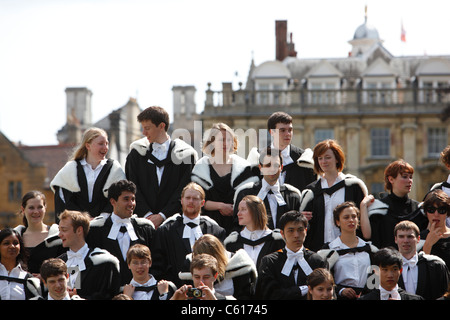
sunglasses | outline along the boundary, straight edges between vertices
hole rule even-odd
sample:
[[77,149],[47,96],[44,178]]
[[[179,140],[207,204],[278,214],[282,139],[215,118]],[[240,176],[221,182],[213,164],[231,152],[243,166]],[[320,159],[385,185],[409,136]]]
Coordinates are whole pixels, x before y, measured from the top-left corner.
[[437,208],[433,206],[429,206],[425,207],[425,212],[430,214],[434,214],[436,211],[436,209],[439,214],[447,214],[448,210],[448,208],[446,207],[441,207]]

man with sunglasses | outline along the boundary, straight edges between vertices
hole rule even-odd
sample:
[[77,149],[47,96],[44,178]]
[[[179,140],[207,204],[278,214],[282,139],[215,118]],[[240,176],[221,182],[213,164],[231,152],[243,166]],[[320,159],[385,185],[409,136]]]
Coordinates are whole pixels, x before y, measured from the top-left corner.
[[446,226],[446,219],[450,214],[450,197],[443,191],[439,189],[429,192],[423,203],[424,210],[429,222],[428,228],[422,231],[420,235],[422,241],[424,241],[422,250],[427,254],[432,254],[437,256],[444,260],[447,266],[450,266],[450,228]]

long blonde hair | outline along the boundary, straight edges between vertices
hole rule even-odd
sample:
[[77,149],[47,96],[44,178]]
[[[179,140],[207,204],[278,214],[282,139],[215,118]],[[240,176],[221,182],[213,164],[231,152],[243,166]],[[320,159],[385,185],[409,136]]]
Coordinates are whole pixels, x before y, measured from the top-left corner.
[[217,259],[218,265],[217,269],[219,276],[223,277],[225,274],[226,267],[228,263],[228,258],[226,250],[221,241],[216,237],[210,234],[205,234],[195,241],[192,251],[194,256],[200,254],[209,254]]
[[108,136],[105,130],[95,127],[93,127],[86,130],[83,135],[81,143],[76,147],[69,160],[81,160],[87,157],[88,151],[86,147],[86,144],[90,144],[95,139],[100,136],[104,136],[106,137]]

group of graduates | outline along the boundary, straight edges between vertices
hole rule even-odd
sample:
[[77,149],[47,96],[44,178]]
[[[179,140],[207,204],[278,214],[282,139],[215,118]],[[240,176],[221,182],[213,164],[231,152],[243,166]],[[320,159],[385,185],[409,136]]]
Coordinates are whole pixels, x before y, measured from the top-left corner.
[[[206,136],[202,147],[203,157],[199,158],[194,148],[180,139],[171,139],[168,133],[169,115],[162,107],[146,108],[137,116],[145,137],[132,143],[124,169],[116,160],[107,158],[109,147],[107,132],[98,128],[89,128],[71,158],[51,182],[55,205],[55,223],[49,226],[44,223],[46,200],[42,192],[30,191],[22,198],[23,225],[0,230],[0,300],[47,299],[124,300],[251,300],[309,299],[316,300],[344,299],[349,300],[443,300],[449,298],[450,271],[450,178],[433,186],[421,202],[410,198],[414,169],[402,159],[390,163],[385,170],[386,195],[381,197],[370,195],[364,181],[353,175],[344,173],[345,154],[336,140],[323,140],[312,149],[303,149],[291,144],[293,132],[292,117],[284,112],[276,112],[270,116],[267,125],[273,141],[266,148],[250,150],[247,160],[237,155],[238,139],[230,127],[222,123],[214,124]],[[450,171],[450,145],[441,154],[442,161]]]

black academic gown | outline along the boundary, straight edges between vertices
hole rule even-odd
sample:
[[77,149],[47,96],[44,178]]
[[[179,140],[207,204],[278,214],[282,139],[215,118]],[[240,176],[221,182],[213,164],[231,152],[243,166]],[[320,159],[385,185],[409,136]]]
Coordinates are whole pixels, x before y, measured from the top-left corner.
[[[150,270],[157,280],[163,280],[161,279],[172,281],[178,288],[182,283],[177,274],[182,270],[186,255],[192,252],[191,246],[188,239],[183,238],[183,233],[184,229],[183,218],[181,214],[175,214],[170,218],[165,220],[163,224],[156,230],[154,246],[152,253],[152,266]],[[208,217],[200,216],[200,227],[203,234],[211,234],[215,236],[221,241],[225,240],[226,234],[225,229],[218,225],[215,221]]]
[[[88,300],[111,300],[114,296],[120,292],[120,284],[119,263],[116,257],[105,250],[97,248],[92,249],[90,248],[84,260],[86,269],[80,272],[81,276],[79,289],[77,289],[77,294],[82,298]],[[60,257],[63,261],[67,262],[68,258],[67,253],[63,253]]]
[[[268,228],[272,230],[276,229],[278,225],[280,219],[283,214],[291,210],[299,210],[301,201],[301,195],[298,189],[288,184],[280,185],[280,192],[286,204],[282,206],[278,205],[277,210],[276,216],[275,225],[268,198],[267,197],[263,199],[265,206],[268,218]],[[257,196],[262,187],[262,181],[258,180],[260,181],[247,183],[237,190],[237,194],[234,201],[234,230],[240,230],[241,228],[239,225],[237,216],[239,204],[244,197],[248,195],[253,195]]]
[[[256,299],[271,300],[306,300],[306,295],[302,295],[299,286],[306,285],[307,276],[300,267],[298,270],[297,282],[295,282],[293,270],[289,276],[286,276],[281,273],[287,258],[286,248],[282,250],[272,253],[263,257],[261,264],[258,270],[258,278],[255,295]],[[327,260],[316,253],[306,249],[304,249],[304,257],[311,268],[313,270],[317,268],[328,268]]]
[[[246,160],[234,154],[230,156],[232,163],[231,172],[223,176],[219,176],[212,166],[209,162],[209,157],[205,156],[198,160],[191,173],[191,181],[198,183],[205,190],[205,200],[221,202],[232,204],[234,199],[236,190],[242,185],[252,181],[257,181],[258,179],[252,172],[250,163]],[[201,213],[210,217],[226,230],[228,235],[234,228],[233,223],[233,217],[228,216],[224,216],[217,210],[207,210],[203,208]]]
[[[312,218],[309,222],[308,230],[305,242],[306,247],[314,251],[320,250],[324,244],[325,213],[324,192],[321,186],[321,181],[320,179],[310,184],[302,193],[302,202],[300,207],[300,211],[312,211]],[[361,202],[367,194],[367,189],[363,181],[351,175],[345,175],[345,179],[327,189],[333,189],[334,192],[341,188],[345,188],[345,192],[344,201],[353,201],[358,208]],[[362,238],[362,235],[358,229],[358,236]]]
[[[415,294],[422,296],[426,300],[435,300],[442,296],[446,292],[450,278],[450,273],[443,260],[433,255],[427,255],[422,252],[419,252],[417,265],[418,271],[417,288]],[[398,282],[399,287],[405,289],[403,278],[402,275]]]
[[[450,237],[448,238],[442,238],[437,241],[432,247],[430,254],[433,255],[437,256],[443,260],[447,266],[447,267],[450,266]],[[426,229],[422,231],[421,230],[420,236],[422,243],[426,240],[428,233],[429,235],[429,231],[430,230]]]
[[[401,300],[424,300],[424,298],[420,296],[412,294],[407,293],[406,291],[401,288],[398,289],[398,290]],[[379,289],[375,289],[357,299],[358,300],[380,300],[381,298]]]
[[371,240],[374,245],[379,248],[390,246],[397,248],[394,238],[394,234],[393,232],[396,224],[404,220],[408,220],[413,222],[418,226],[421,231],[427,228],[428,220],[423,214],[419,207],[419,203],[415,200],[411,199],[407,196],[400,198],[392,193],[376,201],[376,204],[370,205],[368,213],[372,231],[372,235]]
[[257,258],[256,267],[259,268],[261,261],[263,257],[269,254],[277,251],[285,247],[285,242],[282,237],[280,233],[279,229],[274,229],[271,233],[264,237],[258,240],[254,241],[245,238],[240,235],[240,232],[234,231],[225,239],[224,244],[227,251],[231,252],[235,252],[241,249],[244,249],[244,244],[255,246],[263,243],[261,250]]
[[[50,227],[48,236],[41,243],[34,247],[28,248],[27,246],[26,250],[28,254],[27,267],[29,272],[33,274],[36,273],[40,273],[40,268],[43,261],[50,258],[55,258],[59,256],[69,249],[62,247],[62,241],[59,237],[59,229],[57,224],[54,224]],[[23,233],[28,229],[22,225],[20,225],[15,228],[23,237]]]
[[[106,195],[106,191],[112,183],[125,178],[125,174],[118,163],[109,158],[99,174],[95,182],[91,203],[89,200],[87,181],[83,167],[78,160],[69,162],[60,170],[51,183],[51,186],[54,192],[55,210],[55,221],[58,222],[58,215],[65,210],[86,211],[93,217],[95,217],[102,213],[112,213],[112,207]],[[76,175],[78,181],[72,181],[72,170]],[[60,196],[60,190],[62,190],[64,197],[64,202]],[[73,167],[75,163],[76,168]],[[79,191],[74,190],[79,189]]]
[[[106,250],[117,258],[120,263],[120,284],[124,285],[130,282],[132,278],[132,274],[128,267],[126,260],[124,259],[117,239],[113,240],[108,238],[113,223],[110,215],[106,218],[101,216],[91,221],[90,228],[86,241],[90,247],[98,247]],[[137,240],[130,240],[130,247],[136,244],[142,244],[147,246],[152,252],[155,235],[155,229],[150,220],[133,216],[130,219],[137,237]]]
[[[148,141],[146,137],[135,142],[131,146],[131,150],[127,157],[125,168],[126,177],[135,183],[137,188],[135,213],[140,217],[144,217],[149,211],[157,215],[160,211],[168,218],[181,210],[180,198],[182,189],[190,182],[190,175],[197,158],[197,153],[192,147],[181,140],[177,139],[171,141],[170,144],[167,158],[159,162],[152,154],[152,146]],[[157,170],[157,166],[164,166],[160,184],[158,184]]]
[[[315,181],[317,178],[313,168],[314,164],[312,157],[305,157],[305,150],[296,146],[291,144],[290,147],[290,156],[294,162],[283,167],[282,174],[285,175],[284,183],[287,183],[302,191],[311,183]],[[252,155],[249,155],[249,158],[253,158],[252,163],[252,169],[254,173],[262,178],[260,171],[258,167],[259,161],[255,159],[259,157],[260,151],[256,151],[256,147],[255,149],[251,151]]]

